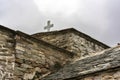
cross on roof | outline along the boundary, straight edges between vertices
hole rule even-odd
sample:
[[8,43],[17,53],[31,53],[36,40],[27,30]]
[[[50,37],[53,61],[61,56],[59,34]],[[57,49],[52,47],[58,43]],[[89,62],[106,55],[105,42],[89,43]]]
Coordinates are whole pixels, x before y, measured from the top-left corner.
[[44,27],[45,30],[50,31],[50,29],[55,25],[51,24],[50,23],[50,19],[47,23],[47,26]]

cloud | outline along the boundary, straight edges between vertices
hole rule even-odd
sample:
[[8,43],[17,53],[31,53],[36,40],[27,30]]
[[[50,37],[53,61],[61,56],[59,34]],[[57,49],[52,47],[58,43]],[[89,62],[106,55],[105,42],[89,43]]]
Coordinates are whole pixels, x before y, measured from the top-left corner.
[[120,12],[120,7],[119,3],[120,5],[120,0],[108,0],[110,1],[106,4],[107,8],[107,16],[109,25],[108,23],[108,30],[107,28],[106,33],[105,31],[103,35],[105,36],[103,37],[101,37],[106,43],[112,45],[117,45],[115,44],[120,43],[120,36],[119,38],[120,30],[120,14],[119,16]]
[[33,31],[31,30],[35,30],[34,27],[38,28],[37,29],[39,28],[35,26],[39,26],[41,23],[42,14],[40,14],[40,13],[36,5],[37,4],[34,4],[33,0],[10,0],[12,1],[6,0],[0,0],[1,1],[0,6],[0,13],[1,11],[0,18],[0,24],[2,24],[11,28],[14,29],[23,30],[21,31],[29,32],[29,33]]
[[41,0],[34,0],[37,5],[38,6],[40,11],[45,13],[48,12],[53,14],[60,13],[64,13],[64,15],[69,15],[77,11],[78,9],[79,3],[78,5],[79,0],[43,0],[45,1]]
[[2,24],[9,27],[9,28],[21,30],[27,33],[33,34],[32,33],[44,31],[43,28],[46,24],[47,20],[51,20],[51,21],[55,26],[51,29],[53,30],[57,30],[66,28],[73,27],[95,38],[110,45],[114,45],[118,42],[120,41],[119,35],[120,25],[120,8],[119,4],[120,2],[119,0],[10,0],[12,1],[6,0],[0,0],[0,24]]

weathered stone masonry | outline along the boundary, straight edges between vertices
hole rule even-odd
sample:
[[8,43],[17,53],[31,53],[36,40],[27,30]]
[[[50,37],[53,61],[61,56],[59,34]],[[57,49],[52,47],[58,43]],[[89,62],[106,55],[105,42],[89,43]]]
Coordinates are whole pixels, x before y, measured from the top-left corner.
[[93,54],[97,51],[97,52],[100,51],[104,50],[105,49],[109,48],[110,47],[94,39],[87,35],[72,28],[69,29],[57,31],[48,32],[38,33],[37,33],[33,35],[32,36],[38,39],[41,39],[47,42],[59,47],[69,51],[72,52],[74,52],[80,59],[80,57],[84,57],[89,55],[89,56]]
[[0,76],[1,80],[4,79],[20,80],[25,79],[23,80],[34,79],[39,79],[51,73],[53,73],[58,70],[65,65],[65,64],[70,62],[73,58],[73,53],[70,52],[60,48],[56,47],[41,40],[38,40],[26,34],[19,31],[17,31],[17,32],[10,29],[6,28],[2,26],[0,26],[0,62],[1,60],[0,67]]
[[118,47],[107,49],[109,50],[105,50],[96,55],[84,58],[74,62],[68,65],[67,65],[63,68],[59,70],[59,71],[44,78],[43,80],[120,80],[120,46],[116,46]]
[[19,31],[15,31],[2,26],[0,26],[0,80],[120,80],[120,46],[114,47],[115,48],[110,48],[106,45],[84,34],[73,29],[69,29],[60,31],[51,32],[36,34],[32,36]]

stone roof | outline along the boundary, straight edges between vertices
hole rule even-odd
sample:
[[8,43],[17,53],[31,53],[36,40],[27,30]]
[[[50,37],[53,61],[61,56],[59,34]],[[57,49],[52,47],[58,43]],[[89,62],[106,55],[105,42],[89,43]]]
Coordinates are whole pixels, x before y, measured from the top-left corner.
[[103,72],[109,70],[120,69],[120,46],[119,46],[105,50],[101,52],[97,55],[92,56],[81,59],[72,63],[68,65],[67,65],[57,72],[53,74],[49,75],[42,80],[79,80],[83,77],[87,75],[92,75],[94,72],[94,74],[96,73]]
[[111,47],[107,45],[89,36],[84,33],[81,32],[73,28],[69,28],[67,29],[56,31],[46,32],[36,33],[31,36],[40,36],[49,35],[47,36],[52,35],[63,34],[64,35],[66,33],[73,33],[83,38],[85,38],[85,39],[97,44],[105,48],[106,49]]

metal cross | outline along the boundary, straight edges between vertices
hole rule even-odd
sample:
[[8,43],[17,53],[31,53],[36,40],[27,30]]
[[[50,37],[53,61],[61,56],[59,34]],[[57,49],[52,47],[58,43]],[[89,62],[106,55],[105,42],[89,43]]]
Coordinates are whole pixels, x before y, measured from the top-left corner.
[[48,25],[43,28],[49,32],[50,30],[54,25],[55,24],[50,24],[50,19],[47,23],[47,24]]

